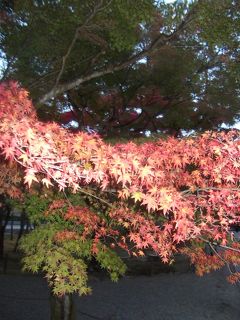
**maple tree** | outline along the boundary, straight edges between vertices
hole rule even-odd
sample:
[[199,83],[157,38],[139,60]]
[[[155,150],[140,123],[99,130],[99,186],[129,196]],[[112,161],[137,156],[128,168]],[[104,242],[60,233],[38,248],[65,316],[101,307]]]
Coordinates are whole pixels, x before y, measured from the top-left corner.
[[[240,246],[231,231],[232,225],[239,225],[240,193],[239,187],[240,173],[239,167],[240,141],[238,132],[207,132],[199,136],[182,139],[171,138],[137,145],[131,142],[124,144],[108,145],[97,136],[80,133],[74,134],[54,123],[42,123],[38,121],[27,93],[13,82],[0,85],[0,114],[2,121],[0,125],[1,137],[0,141],[1,157],[1,192],[15,198],[25,198],[24,204],[33,214],[32,219],[39,225],[23,244],[26,254],[25,260],[26,266],[34,271],[43,268],[55,293],[60,294],[76,291],[82,293],[87,292],[87,284],[86,261],[95,256],[102,266],[109,271],[113,279],[124,273],[125,268],[113,248],[120,247],[137,256],[144,255],[145,250],[152,250],[165,262],[170,262],[178,251],[189,256],[199,275],[231,263],[236,264],[240,263]],[[206,242],[212,249],[213,256],[207,255],[203,249]],[[229,281],[234,282],[239,279],[239,273],[230,274]],[[29,187],[30,197],[24,195],[24,185]],[[32,208],[38,207],[39,215]],[[71,259],[66,259],[66,251]],[[38,239],[49,239],[44,242]],[[224,250],[218,252],[219,247]],[[63,271],[59,266],[63,264]]]

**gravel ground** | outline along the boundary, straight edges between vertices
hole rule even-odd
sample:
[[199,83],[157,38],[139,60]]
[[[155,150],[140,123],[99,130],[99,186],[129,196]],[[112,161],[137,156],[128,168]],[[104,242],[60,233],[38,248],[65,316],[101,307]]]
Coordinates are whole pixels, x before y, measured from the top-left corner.
[[[106,279],[95,279],[91,280],[91,285],[93,289],[93,295],[79,298],[75,296],[76,306],[77,320],[168,320],[206,320],[210,319],[215,320],[240,320],[240,291],[239,287],[228,284],[225,279],[225,271],[220,271],[200,278],[190,272],[184,273],[168,273],[149,276],[129,276],[122,279],[116,284]],[[46,282],[40,276],[22,275],[0,275],[0,320],[49,320],[48,292]]]

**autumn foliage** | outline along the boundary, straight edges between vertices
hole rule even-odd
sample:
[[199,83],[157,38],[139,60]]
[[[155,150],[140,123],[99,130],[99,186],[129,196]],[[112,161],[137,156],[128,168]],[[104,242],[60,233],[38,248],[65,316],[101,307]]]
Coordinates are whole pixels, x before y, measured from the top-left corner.
[[[112,146],[107,144],[98,136],[81,133],[74,134],[54,123],[42,123],[38,121],[34,110],[26,92],[15,83],[0,85],[0,147],[1,155],[0,192],[12,197],[21,197],[26,185],[31,189],[40,184],[45,188],[58,188],[60,192],[76,193],[80,196],[86,196],[101,204],[104,215],[88,206],[76,206],[67,199],[53,200],[44,214],[49,216],[60,212],[64,220],[82,226],[81,233],[70,230],[57,231],[55,237],[57,241],[92,238],[92,254],[99,250],[98,244],[104,239],[111,248],[120,247],[135,255],[144,255],[147,249],[153,251],[165,262],[170,262],[176,252],[182,252],[190,257],[199,275],[219,268],[226,264],[240,264],[240,246],[234,238],[231,227],[240,223],[240,191],[239,187],[240,175],[240,139],[238,131],[224,132],[208,132],[194,137],[182,139],[169,138],[155,142],[149,142],[138,145],[131,142]],[[213,255],[205,254],[204,245],[209,244]],[[234,282],[239,279],[239,274],[230,275],[230,281]]]

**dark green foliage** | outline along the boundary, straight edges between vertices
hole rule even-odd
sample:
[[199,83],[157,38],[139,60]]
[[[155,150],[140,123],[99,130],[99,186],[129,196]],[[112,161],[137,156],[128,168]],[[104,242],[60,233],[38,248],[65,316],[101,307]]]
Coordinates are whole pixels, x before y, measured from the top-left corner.
[[[170,4],[163,1],[140,0],[136,2],[125,0],[109,0],[77,1],[71,0],[53,1],[36,1],[24,0],[15,2],[14,6],[3,5],[3,10],[6,18],[0,26],[1,54],[4,58],[3,79],[16,79],[29,90],[33,99],[37,102],[42,100],[46,93],[51,93],[45,101],[37,106],[39,116],[45,120],[55,120],[68,126],[69,120],[75,120],[78,126],[76,130],[91,129],[108,138],[119,137],[130,138],[159,133],[179,135],[185,130],[197,130],[220,129],[223,124],[232,125],[239,120],[239,91],[240,87],[239,64],[240,6],[237,0],[212,0],[176,1]],[[162,98],[152,103],[140,103],[141,97],[150,96],[153,89]],[[75,112],[65,123],[62,118],[62,112],[70,109]],[[144,60],[130,59],[146,49]],[[75,81],[81,79],[80,85]],[[123,65],[119,70],[114,68]],[[98,75],[92,77],[97,71]],[[154,50],[148,50],[153,46]]]
[[111,279],[111,280],[116,282],[119,278],[119,275],[123,275],[126,271],[126,266],[118,255],[117,253],[105,246],[100,246],[98,247],[99,251],[96,255],[96,259],[99,264],[100,264],[101,268],[105,269],[109,272]]
[[95,66],[91,65],[91,60],[101,52],[103,52],[98,62],[100,66],[110,62],[121,52],[133,49],[138,37],[136,30],[139,22],[149,19],[153,6],[152,1],[146,0],[138,1],[138,5],[125,0],[116,1],[38,1],[25,0],[17,2],[14,8],[14,16],[12,23],[2,25],[1,32],[1,47],[9,59],[16,57],[11,66],[11,76],[20,81],[25,87],[29,88],[33,96],[36,97],[53,86],[62,64],[62,58],[67,52],[76,31],[79,27],[76,37],[76,41],[67,60],[61,81],[73,79],[77,75],[88,73],[94,70]]

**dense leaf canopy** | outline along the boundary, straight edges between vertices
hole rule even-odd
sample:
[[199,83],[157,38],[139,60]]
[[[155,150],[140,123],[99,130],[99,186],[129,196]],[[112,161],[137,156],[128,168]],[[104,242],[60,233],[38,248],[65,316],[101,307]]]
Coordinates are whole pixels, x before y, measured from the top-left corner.
[[[124,268],[112,247],[119,247],[126,250],[129,254],[144,255],[145,250],[152,250],[165,262],[171,261],[173,254],[180,251],[190,256],[200,274],[216,269],[228,263],[239,263],[240,257],[239,244],[234,238],[230,228],[234,225],[239,225],[240,195],[239,189],[240,171],[240,141],[238,132],[220,133],[212,133],[208,132],[194,138],[182,139],[171,138],[138,145],[132,143],[112,145],[105,144],[98,136],[93,136],[82,132],[73,134],[54,123],[38,122],[35,111],[24,90],[18,88],[16,83],[0,85],[0,115],[2,120],[0,127],[1,174],[0,179],[1,192],[20,199],[24,197],[24,185],[30,186],[30,203],[26,206],[32,212],[35,206],[39,212],[33,221],[44,222],[30,236],[23,246],[27,255],[25,262],[31,270],[38,271],[42,266],[57,294],[78,290],[82,293],[86,292],[86,266],[84,261],[93,255],[112,275],[113,279],[124,272]],[[214,256],[206,256],[202,246],[207,242],[213,249]],[[229,280],[237,281],[239,274],[233,274]],[[219,254],[215,248],[220,246],[225,249]],[[80,265],[75,261],[80,254]]]

